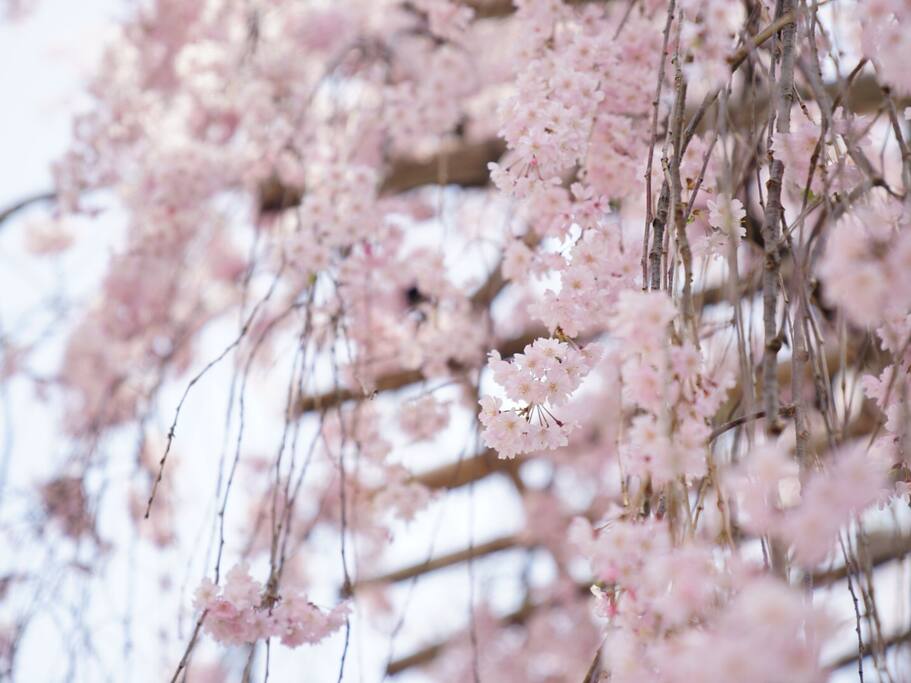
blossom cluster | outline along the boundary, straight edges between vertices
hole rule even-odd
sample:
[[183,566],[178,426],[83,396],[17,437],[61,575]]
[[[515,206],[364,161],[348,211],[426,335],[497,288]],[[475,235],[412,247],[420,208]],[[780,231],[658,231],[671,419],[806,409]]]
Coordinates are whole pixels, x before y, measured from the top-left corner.
[[[638,270],[638,261],[632,254],[621,249],[616,231],[607,226],[585,230],[565,256],[556,255],[550,260],[551,271],[559,275],[561,283],[559,292],[548,289],[529,309],[530,314],[541,321],[551,330],[561,329],[566,334],[573,337],[607,325],[617,294],[626,289],[633,287]],[[575,190],[581,191],[580,186],[574,186]]]
[[[462,115],[462,102],[477,91],[479,84],[473,65],[464,50],[448,45],[438,48],[432,43],[421,43],[404,52],[412,58],[406,61],[402,55],[403,69],[409,72],[406,78],[386,88],[384,113],[392,136],[392,149],[397,152],[414,150],[417,142],[454,131]],[[442,13],[438,10],[431,10],[430,17],[432,23]]]
[[910,38],[905,28],[911,17],[911,8],[905,0],[873,0],[856,9],[862,31],[861,36],[861,49],[866,57],[875,60],[882,79],[902,94],[911,94],[911,76],[907,67],[907,55],[911,47]]
[[856,443],[830,455],[832,460],[822,472],[815,473],[801,486],[800,503],[795,509],[787,512],[781,522],[780,533],[793,549],[796,562],[802,567],[811,568],[823,561],[835,546],[838,532],[847,526],[852,519],[873,504],[889,497],[886,474],[889,464],[880,450],[867,451],[862,443]]
[[445,403],[438,400],[432,395],[425,395],[407,403],[403,406],[399,414],[399,425],[405,433],[417,440],[428,440],[434,437],[448,425],[450,420],[449,406]]
[[680,4],[686,18],[681,29],[681,49],[689,53],[684,60],[683,68],[689,82],[703,82],[719,85],[729,78],[730,68],[727,58],[730,53],[743,21],[744,11],[741,5],[723,0],[686,0]]
[[626,291],[618,299],[612,322],[613,332],[620,341],[622,353],[622,379],[625,399],[638,409],[627,438],[621,445],[621,454],[630,474],[652,479],[658,485],[680,477],[702,476],[706,469],[706,446],[711,422],[733,383],[733,377],[724,367],[708,368],[702,353],[690,342],[672,342],[671,325],[678,312],[670,298],[663,293]]
[[899,202],[891,200],[879,200],[860,207],[843,217],[831,232],[824,257],[819,269],[827,299],[842,308],[857,325],[876,326],[890,319],[907,314],[911,309],[911,236],[906,208]]
[[[590,558],[597,583],[593,589],[606,630],[605,657],[612,679],[623,683],[646,680],[673,683],[693,680],[717,682],[738,681],[761,683],[770,680],[804,681],[812,683],[821,679],[820,644],[834,626],[828,617],[797,592],[734,556],[719,556],[712,544],[697,539],[681,543],[672,541],[666,523],[652,519],[639,521],[615,515],[594,531],[586,520],[578,519],[573,528],[573,538]],[[762,651],[768,656],[759,659],[750,654]]]
[[839,532],[871,505],[888,500],[890,494],[887,484],[889,457],[885,448],[877,447],[869,452],[858,442],[844,447],[827,458],[823,469],[809,473],[800,482],[798,464],[779,446],[771,443],[753,450],[750,458],[727,475],[728,486],[740,508],[743,528],[757,534],[781,539],[792,550],[795,562],[804,569],[811,569],[826,559],[835,547]]
[[591,7],[576,16],[568,11],[565,4],[557,2],[531,2],[522,4],[516,18],[526,26],[526,52],[531,58],[516,80],[515,94],[500,107],[501,133],[512,152],[500,162],[491,164],[491,179],[502,191],[534,203],[536,195],[547,193],[560,184],[566,172],[580,162],[583,166],[582,178],[598,194],[618,200],[635,192],[641,170],[641,152],[646,148],[645,114],[649,111],[650,97],[641,85],[646,75],[652,73],[660,56],[661,34],[645,14],[632,13],[627,30],[610,40],[611,22],[601,8]]
[[708,210],[707,222],[714,229],[707,240],[705,252],[726,257],[732,244],[735,250],[746,233],[741,223],[747,215],[741,200],[721,194],[713,200],[709,199],[706,203]]
[[526,346],[522,354],[517,354],[509,361],[503,360],[498,351],[492,351],[488,363],[495,382],[503,388],[508,399],[519,404],[517,408],[503,409],[503,400],[489,395],[482,398],[479,418],[483,426],[482,438],[487,446],[496,450],[501,458],[511,458],[521,453],[558,448],[566,445],[568,435],[574,425],[559,420],[549,408],[563,406],[591,369],[600,359],[602,351],[598,344],[590,344],[581,349],[562,340],[541,338]]
[[204,628],[216,641],[230,645],[252,643],[262,639],[277,638],[286,646],[297,647],[303,644],[316,644],[344,625],[349,609],[347,603],[341,603],[329,612],[324,612],[300,593],[273,595],[264,590],[263,585],[251,577],[245,564],[239,564],[230,570],[223,585],[218,587],[209,579],[204,579],[196,591],[194,605],[199,610],[204,611]]

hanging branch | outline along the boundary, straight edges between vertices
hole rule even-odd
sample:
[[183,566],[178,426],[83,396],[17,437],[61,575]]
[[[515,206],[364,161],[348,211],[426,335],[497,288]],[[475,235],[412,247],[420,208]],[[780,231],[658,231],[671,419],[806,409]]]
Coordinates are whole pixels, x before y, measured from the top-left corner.
[[17,213],[30,207],[37,204],[56,201],[57,196],[55,192],[41,192],[21,198],[0,211],[0,227]]

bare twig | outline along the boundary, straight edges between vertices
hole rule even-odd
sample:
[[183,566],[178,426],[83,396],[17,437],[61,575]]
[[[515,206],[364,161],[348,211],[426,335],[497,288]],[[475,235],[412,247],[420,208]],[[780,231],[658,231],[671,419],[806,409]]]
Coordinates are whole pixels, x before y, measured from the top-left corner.
[[42,192],[19,199],[0,211],[0,226],[17,213],[31,206],[36,204],[55,201],[57,196],[55,192]]

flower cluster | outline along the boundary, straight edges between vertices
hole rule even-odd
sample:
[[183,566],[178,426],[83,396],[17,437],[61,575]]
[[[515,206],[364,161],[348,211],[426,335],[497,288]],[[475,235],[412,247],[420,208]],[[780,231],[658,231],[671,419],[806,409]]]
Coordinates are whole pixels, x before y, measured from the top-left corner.
[[562,50],[546,51],[520,74],[516,84],[517,94],[504,104],[502,117],[506,124],[500,132],[514,152],[513,158],[507,166],[492,165],[491,179],[502,189],[510,191],[519,197],[525,196],[533,189],[535,181],[559,182],[561,174],[584,156],[595,108],[605,95],[599,88],[598,77],[592,72],[597,46],[593,37],[578,33]]
[[819,269],[827,299],[845,310],[852,320],[858,325],[875,326],[893,317],[906,315],[911,309],[911,236],[906,209],[898,201],[882,200],[858,208],[843,218],[831,232],[825,254]]
[[[575,521],[573,537],[590,559],[597,583],[593,588],[607,631],[604,653],[613,680],[623,683],[646,680],[673,683],[693,680],[717,682],[738,681],[761,683],[770,680],[819,681],[822,673],[819,652],[820,639],[832,627],[828,619],[797,592],[733,557],[719,557],[711,544],[695,540],[679,544],[673,542],[664,523],[653,520],[637,521],[615,516],[594,532],[584,519]],[[748,653],[762,651],[769,656],[758,661]]]
[[853,443],[833,454],[823,470],[811,473],[800,483],[797,463],[773,443],[753,450],[751,457],[727,476],[728,484],[743,513],[742,522],[744,528],[758,534],[778,537],[793,549],[794,559],[799,566],[810,569],[822,562],[834,549],[839,532],[868,507],[889,497],[887,482],[888,457],[884,449],[877,447],[868,452],[862,443]]
[[349,608],[347,603],[341,603],[329,612],[322,611],[302,594],[273,595],[264,590],[263,585],[251,577],[246,566],[240,563],[227,574],[224,586],[218,587],[210,579],[204,579],[196,591],[194,606],[205,613],[204,628],[216,640],[227,645],[237,645],[275,637],[285,645],[291,647],[317,643],[337,630],[345,623]]
[[84,535],[95,535],[95,519],[90,509],[82,478],[70,476],[60,476],[41,485],[40,492],[45,512],[48,518],[55,521],[66,535],[76,539]]
[[902,94],[911,94],[911,74],[907,68],[907,56],[911,47],[911,38],[905,28],[911,20],[911,8],[905,0],[872,0],[856,10],[859,24],[862,28],[861,41],[861,49],[866,57],[875,60],[882,79]]
[[741,200],[723,195],[719,195],[715,200],[707,200],[708,216],[708,224],[715,229],[709,238],[708,252],[719,255],[727,255],[730,244],[736,249],[745,232],[742,222],[747,215]]
[[426,395],[409,402],[404,405],[399,413],[399,425],[405,433],[417,440],[430,440],[449,424],[450,418],[449,406],[445,403],[438,400],[432,395]]
[[395,518],[407,522],[414,520],[418,513],[424,509],[435,497],[433,492],[425,486],[415,481],[409,470],[400,465],[388,465],[383,472],[382,484],[375,492],[373,498],[373,508],[378,514],[391,513]]
[[503,360],[498,351],[492,351],[488,363],[495,382],[501,386],[510,400],[519,403],[520,407],[503,410],[503,400],[490,396],[482,397],[479,418],[483,426],[482,437],[487,446],[496,450],[501,458],[511,458],[521,453],[563,447],[573,426],[560,420],[551,412],[550,407],[563,406],[601,356],[602,350],[598,344],[590,344],[581,349],[559,339],[542,339],[526,346],[523,353],[515,355],[511,361]]
[[[406,43],[409,49],[401,51],[411,59],[402,59],[402,68],[410,77],[386,88],[385,116],[392,136],[393,151],[410,154],[421,141],[450,132],[457,126],[462,115],[462,102],[473,94],[478,88],[478,80],[472,63],[464,51],[448,45],[436,49],[431,43],[422,42],[412,45]],[[429,14],[432,25],[447,11],[435,10]]]
[[613,331],[620,341],[623,355],[622,378],[625,398],[638,409],[627,438],[621,445],[621,454],[630,474],[651,478],[654,483],[660,484],[682,476],[699,476],[705,473],[706,442],[710,432],[710,423],[733,383],[733,377],[722,367],[712,370],[705,367],[703,355],[690,342],[672,343],[670,326],[676,315],[676,307],[664,293],[625,291],[618,299],[613,318]]
[[838,534],[856,515],[883,498],[888,498],[886,473],[889,465],[880,451],[867,451],[863,443],[855,443],[832,455],[833,460],[824,471],[811,476],[801,489],[799,506],[785,514],[780,523],[780,534],[793,547],[795,559],[800,566],[811,568],[823,561],[835,546]]
[[[540,320],[551,330],[561,329],[568,335],[574,337],[600,326],[607,325],[617,293],[633,287],[638,271],[638,258],[620,248],[617,232],[605,226],[586,230],[571,248],[566,256],[556,254],[551,260],[551,270],[559,275],[562,284],[559,291],[548,290],[529,308],[529,313]],[[573,188],[579,197],[584,192],[578,184]],[[589,199],[579,203],[584,205],[595,203]],[[589,208],[589,214],[597,210]]]
[[741,5],[723,0],[686,0],[680,4],[686,18],[681,29],[681,48],[689,53],[684,62],[683,69],[689,81],[720,85],[730,77],[730,67],[727,60],[743,21],[744,11]]

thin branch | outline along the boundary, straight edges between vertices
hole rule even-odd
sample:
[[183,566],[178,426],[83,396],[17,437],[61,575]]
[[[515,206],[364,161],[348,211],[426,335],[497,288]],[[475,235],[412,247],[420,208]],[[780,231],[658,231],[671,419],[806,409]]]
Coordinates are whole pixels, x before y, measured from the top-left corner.
[[[301,397],[297,404],[297,414],[327,409],[345,402],[370,398],[378,393],[399,389],[424,380],[424,375],[420,369],[396,371],[382,376],[375,380],[372,394],[366,394],[360,389],[341,389],[320,394]],[[546,336],[546,330],[536,328],[531,331],[507,340],[496,346],[501,354],[506,357],[522,351],[527,344],[531,343],[540,336]],[[479,357],[478,362],[482,362],[483,358]]]
[[[720,436],[729,431],[755,420],[764,418],[767,414],[765,410],[761,410],[733,419],[713,430],[708,437],[708,442],[711,443]],[[779,410],[779,417],[784,418],[793,416],[795,409],[793,405],[782,406]]]
[[18,200],[0,211],[0,226],[17,213],[35,204],[55,201],[57,196],[55,192],[43,192],[30,195]]
[[[780,225],[782,212],[781,197],[781,189],[784,166],[780,160],[774,159],[771,164],[770,177],[767,183],[767,196],[765,214],[762,230],[765,254],[763,277],[763,309],[764,353],[762,362],[763,372],[763,403],[766,415],[778,415],[778,393],[777,354],[780,349],[782,341],[776,329],[776,322],[781,259],[779,247],[780,239]],[[766,426],[768,432],[774,434],[781,432],[782,426],[777,419],[767,421]]]
[[371,585],[401,582],[415,577],[420,576],[464,562],[470,559],[476,559],[502,551],[525,546],[521,539],[514,535],[507,535],[495,539],[450,553],[377,576],[357,581],[353,584],[351,592],[355,592],[360,588]]

